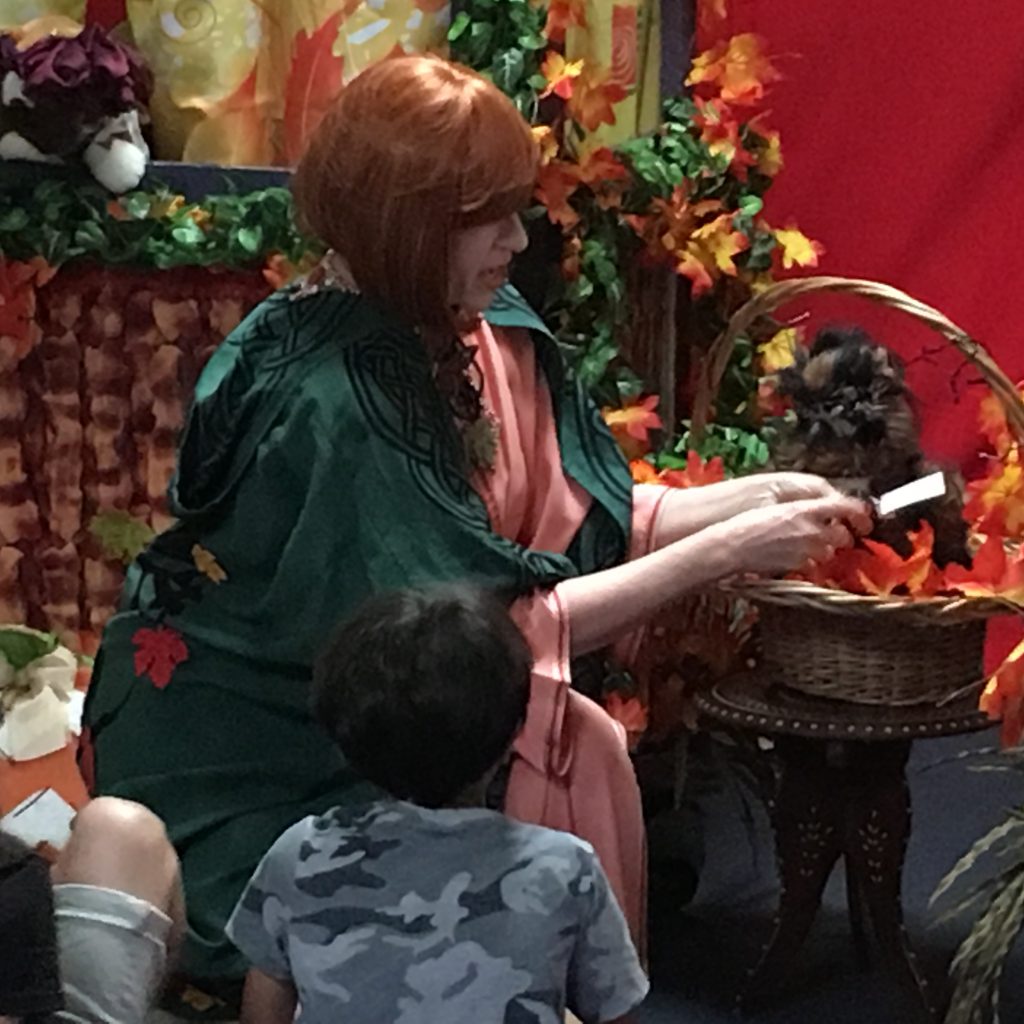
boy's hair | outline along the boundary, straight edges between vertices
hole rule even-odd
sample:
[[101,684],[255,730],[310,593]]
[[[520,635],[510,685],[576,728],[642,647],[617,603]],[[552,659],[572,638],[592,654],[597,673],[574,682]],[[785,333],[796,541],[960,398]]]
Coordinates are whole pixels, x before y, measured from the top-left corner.
[[337,628],[315,664],[313,683],[314,713],[355,769],[392,795],[429,807],[443,806],[480,779],[503,758],[526,716],[532,659],[524,639],[498,600],[466,587],[422,591],[402,590],[373,597]]

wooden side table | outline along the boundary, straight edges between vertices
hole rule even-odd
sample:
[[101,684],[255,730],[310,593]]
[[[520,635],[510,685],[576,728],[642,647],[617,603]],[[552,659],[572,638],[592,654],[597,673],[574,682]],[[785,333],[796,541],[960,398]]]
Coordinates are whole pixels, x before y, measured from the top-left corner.
[[701,711],[716,722],[773,738],[781,769],[777,792],[769,805],[781,888],[774,933],[739,998],[740,1006],[750,1006],[772,996],[787,976],[816,916],[827,881],[840,857],[845,859],[851,924],[858,955],[867,960],[865,922],[870,923],[884,965],[913,996],[923,1021],[939,1020],[938,1000],[916,963],[903,926],[901,876],[911,827],[910,798],[905,769],[914,740],[980,731],[992,724],[968,701],[937,708],[929,705],[909,707],[868,706],[806,696],[762,675],[746,674],[727,679],[696,700]]

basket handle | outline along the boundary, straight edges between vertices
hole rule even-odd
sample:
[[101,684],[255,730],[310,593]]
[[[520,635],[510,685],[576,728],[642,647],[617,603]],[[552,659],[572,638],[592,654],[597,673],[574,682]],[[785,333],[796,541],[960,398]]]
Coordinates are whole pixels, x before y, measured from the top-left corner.
[[917,318],[947,339],[980,373],[1003,407],[1009,427],[1018,442],[1024,447],[1024,403],[1017,389],[983,346],[937,310],[911,297],[892,286],[868,280],[829,276],[811,276],[777,281],[751,298],[733,314],[724,331],[713,342],[705,359],[692,412],[691,445],[699,441],[709,420],[713,403],[730,360],[736,339],[760,317],[799,297],[816,292],[853,294],[869,299]]

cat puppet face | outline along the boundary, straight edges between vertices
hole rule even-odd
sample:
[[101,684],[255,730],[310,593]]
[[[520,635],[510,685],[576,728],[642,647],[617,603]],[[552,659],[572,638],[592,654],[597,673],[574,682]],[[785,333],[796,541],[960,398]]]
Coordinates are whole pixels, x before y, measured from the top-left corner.
[[921,460],[918,423],[905,382],[904,367],[899,357],[857,329],[828,328],[819,332],[809,349],[799,349],[794,364],[778,373],[777,393],[791,402],[791,410],[772,453],[775,467],[815,473],[840,482],[862,480],[864,493],[877,493],[913,478]]
[[[920,447],[918,419],[905,380],[905,368],[899,357],[858,329],[827,329],[819,332],[809,349],[799,349],[794,364],[778,373],[777,392],[792,404],[772,451],[773,468],[808,472],[827,477],[839,488],[860,497],[875,497],[936,469],[926,461]],[[907,534],[926,520],[934,530],[934,560],[941,566],[953,561],[969,565],[966,525],[962,515],[962,485],[956,474],[946,472],[947,497],[878,520],[871,537],[886,543],[905,556],[911,552]]]

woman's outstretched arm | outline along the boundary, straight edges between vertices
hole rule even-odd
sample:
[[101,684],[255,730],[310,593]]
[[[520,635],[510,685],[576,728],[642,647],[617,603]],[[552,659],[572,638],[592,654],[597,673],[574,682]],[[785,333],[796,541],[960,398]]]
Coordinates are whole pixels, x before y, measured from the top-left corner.
[[834,493],[828,496],[798,500],[749,510],[704,527],[671,542],[645,556],[609,569],[562,582],[555,589],[569,620],[572,656],[603,647],[644,623],[666,605],[727,577],[747,572],[771,574],[790,571],[811,560],[826,561],[835,550],[852,544],[856,535],[869,532],[872,520],[864,503]]

